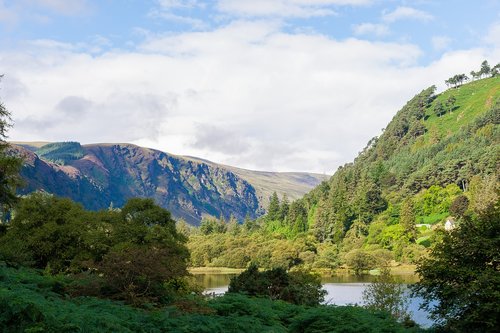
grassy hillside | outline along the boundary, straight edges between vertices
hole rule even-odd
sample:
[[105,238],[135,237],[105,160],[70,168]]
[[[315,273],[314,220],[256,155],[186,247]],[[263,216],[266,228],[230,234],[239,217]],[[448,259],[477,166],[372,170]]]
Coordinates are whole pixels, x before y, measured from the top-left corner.
[[[448,90],[437,96],[426,112],[426,118],[424,124],[427,130],[427,132],[420,141],[415,143],[417,147],[424,142],[425,146],[433,144],[433,135],[442,138],[452,135],[468,124],[472,123],[478,117],[490,110],[500,94],[500,77],[495,77],[486,79],[475,81],[457,88]],[[444,104],[453,95],[456,99],[453,111],[439,117],[433,112],[433,108],[440,102]]]

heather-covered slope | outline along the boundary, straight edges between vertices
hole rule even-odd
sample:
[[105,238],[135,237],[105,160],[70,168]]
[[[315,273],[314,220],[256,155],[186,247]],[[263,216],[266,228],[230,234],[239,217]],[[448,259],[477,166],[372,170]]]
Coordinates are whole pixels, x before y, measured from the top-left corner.
[[[26,186],[18,190],[20,194],[26,194],[36,190],[41,190],[74,199],[90,209],[102,209],[110,206],[121,207],[129,197],[152,197],[162,206],[168,209],[178,218],[182,218],[193,224],[197,224],[204,215],[228,218],[233,214],[240,222],[247,216],[254,218],[263,213],[263,208],[267,206],[267,198],[270,190],[263,192],[260,186],[253,184],[251,175],[261,173],[238,169],[242,172],[234,172],[231,168],[207,161],[171,155],[155,150],[128,144],[103,144],[81,145],[75,142],[41,144],[17,143],[13,146],[25,159],[22,175],[26,182]],[[295,198],[306,192],[321,181],[320,177],[303,175],[308,179],[308,183],[303,183],[301,177],[297,178],[294,174],[269,173],[271,180],[276,184],[285,184],[277,186],[278,190]]]

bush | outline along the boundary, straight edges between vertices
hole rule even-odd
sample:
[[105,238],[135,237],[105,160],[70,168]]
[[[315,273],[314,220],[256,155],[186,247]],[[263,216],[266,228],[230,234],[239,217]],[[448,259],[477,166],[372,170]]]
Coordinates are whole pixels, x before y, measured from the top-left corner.
[[273,300],[283,300],[295,304],[308,305],[310,306],[317,305],[324,301],[324,297],[326,293],[322,288],[320,277],[303,271],[297,271],[289,273],[282,268],[276,268],[263,272],[259,272],[257,265],[252,265],[239,275],[231,279],[228,292],[233,293],[242,293],[251,296],[258,296],[267,297]]

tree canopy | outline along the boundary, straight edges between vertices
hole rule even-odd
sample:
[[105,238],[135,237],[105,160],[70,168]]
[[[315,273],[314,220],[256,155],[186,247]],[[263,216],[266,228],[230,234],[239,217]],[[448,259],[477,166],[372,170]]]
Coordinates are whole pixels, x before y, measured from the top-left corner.
[[500,326],[500,309],[498,305],[500,301],[500,218],[499,201],[486,211],[477,216],[465,216],[459,226],[450,232],[442,231],[442,240],[431,250],[430,257],[419,263],[417,271],[421,278],[414,288],[414,292],[425,299],[424,306],[433,316],[437,320],[451,332],[492,332]]
[[[8,143],[6,142],[8,129],[12,126],[11,121],[11,115],[0,99],[0,222],[5,219],[4,215],[12,206],[17,200],[15,193],[15,187],[20,184],[19,171],[21,166],[21,162],[19,158],[8,154]],[[4,76],[0,75],[0,79]]]

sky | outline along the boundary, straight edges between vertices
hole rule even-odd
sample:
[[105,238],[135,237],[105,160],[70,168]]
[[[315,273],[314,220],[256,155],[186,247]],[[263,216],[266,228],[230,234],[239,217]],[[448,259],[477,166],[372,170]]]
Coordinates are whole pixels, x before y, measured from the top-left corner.
[[478,70],[483,59],[495,64],[500,61],[500,0],[454,1],[421,0],[100,0],[0,0],[0,73],[5,74],[0,84],[0,99],[12,114],[14,126],[9,132],[9,141],[78,141],[82,143],[128,142],[179,155],[189,155],[243,168],[272,171],[302,171],[332,174],[340,165],[352,161],[372,137],[377,136],[408,99],[433,84],[444,90],[444,80],[455,74]]

